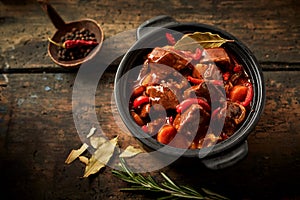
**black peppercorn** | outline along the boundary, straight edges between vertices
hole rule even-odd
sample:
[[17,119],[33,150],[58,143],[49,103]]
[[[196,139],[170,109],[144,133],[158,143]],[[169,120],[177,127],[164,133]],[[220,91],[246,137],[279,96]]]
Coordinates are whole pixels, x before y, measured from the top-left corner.
[[[92,46],[80,46],[68,49],[66,49],[62,47],[58,47],[58,59],[61,60],[67,61],[72,60],[81,59],[85,57],[92,51],[95,46],[91,45]],[[83,28],[79,30],[75,28],[74,28],[70,31],[72,32],[67,32],[65,35],[60,38],[60,42],[63,43],[68,40],[81,40],[92,41],[96,42],[98,40],[95,38],[95,34],[90,32],[88,29],[84,28]]]

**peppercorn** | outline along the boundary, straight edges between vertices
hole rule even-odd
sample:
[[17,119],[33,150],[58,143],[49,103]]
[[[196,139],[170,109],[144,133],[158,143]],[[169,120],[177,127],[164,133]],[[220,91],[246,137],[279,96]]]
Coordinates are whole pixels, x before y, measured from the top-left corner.
[[59,43],[54,42],[49,39],[50,41],[51,42],[58,46],[58,59],[60,60],[67,61],[81,59],[85,57],[98,45],[97,40],[94,33],[91,33],[88,29],[84,28],[80,29],[74,28],[69,32],[68,32],[63,36],[60,39]]

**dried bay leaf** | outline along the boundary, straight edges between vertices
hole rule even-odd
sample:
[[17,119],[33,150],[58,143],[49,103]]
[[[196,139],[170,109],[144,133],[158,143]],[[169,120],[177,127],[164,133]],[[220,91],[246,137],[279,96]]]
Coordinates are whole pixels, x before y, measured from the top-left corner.
[[143,152],[143,150],[139,148],[135,148],[134,146],[129,145],[120,155],[119,157],[124,158],[132,157],[138,154]]
[[105,164],[102,163],[95,159],[91,159],[94,157],[92,157],[89,161],[87,165],[86,166],[84,174],[84,176],[82,177],[87,178],[89,176],[98,172],[104,167],[105,167]]
[[79,160],[86,165],[89,163],[89,158],[88,158],[84,156],[79,156]]
[[95,127],[92,127],[89,132],[87,136],[85,137],[89,138],[90,137],[95,133],[96,129]]
[[114,153],[115,148],[117,144],[118,138],[117,136],[116,138],[112,139],[108,141],[108,140],[99,146],[95,152],[93,154],[89,160],[88,164],[87,164],[85,169],[84,176],[82,177],[87,177],[91,175],[96,173],[107,164]]
[[65,161],[66,164],[70,164],[72,162],[77,158],[85,151],[87,150],[88,146],[85,142],[80,148],[76,150],[72,150]]
[[96,149],[104,143],[108,141],[107,140],[105,137],[97,136],[94,136],[90,137],[90,143],[92,147]]
[[178,40],[174,46],[175,49],[180,50],[188,51],[192,51],[192,52],[196,50],[196,48],[212,48],[219,47],[223,44],[227,42],[233,42],[233,40],[228,40],[223,38],[217,34],[213,34],[209,32],[195,32],[190,34],[186,34],[179,40]]

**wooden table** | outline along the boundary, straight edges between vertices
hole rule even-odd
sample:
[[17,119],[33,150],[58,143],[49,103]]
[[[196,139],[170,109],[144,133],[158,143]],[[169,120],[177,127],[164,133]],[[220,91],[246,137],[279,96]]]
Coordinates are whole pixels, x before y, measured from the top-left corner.
[[[252,50],[262,67],[266,83],[266,106],[258,125],[248,138],[249,152],[245,159],[233,166],[222,170],[212,171],[197,165],[190,168],[171,166],[161,169],[178,183],[189,185],[197,189],[205,187],[234,199],[300,199],[299,187],[300,169],[300,118],[299,89],[300,63],[299,44],[300,30],[299,1],[291,0],[235,1],[228,0],[222,1],[186,1],[182,0],[168,1],[153,0],[149,1],[133,0],[120,0],[116,1],[102,0],[70,0],[62,1],[54,0],[50,2],[66,21],[84,18],[93,18],[101,25],[108,40],[119,33],[136,29],[144,20],[163,14],[170,15],[180,22],[196,22],[214,25],[231,33],[241,40]],[[77,161],[68,166],[63,162],[71,149],[80,147],[81,142],[75,127],[72,112],[72,92],[76,71],[63,69],[52,62],[47,53],[47,38],[55,32],[53,25],[35,1],[18,1],[0,0],[0,6],[0,54],[0,147],[1,199],[58,199],[152,199],[159,196],[149,194],[120,192],[119,188],[130,186],[113,176],[109,167],[97,175],[87,179],[79,178],[83,175],[84,165]],[[100,82],[96,98],[96,109],[103,128],[113,136],[123,133],[113,122],[110,105],[114,77],[118,60],[105,73]],[[115,49],[126,49],[135,41],[135,37],[129,37],[121,44],[115,45]],[[127,136],[122,136],[120,147],[125,146],[136,141]],[[159,171],[151,174],[159,179]]]

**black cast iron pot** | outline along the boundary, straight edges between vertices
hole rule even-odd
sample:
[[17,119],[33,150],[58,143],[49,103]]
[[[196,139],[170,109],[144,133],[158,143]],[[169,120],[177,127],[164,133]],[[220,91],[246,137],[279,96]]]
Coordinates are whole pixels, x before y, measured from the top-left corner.
[[[265,100],[265,89],[262,71],[256,59],[249,49],[236,38],[230,34],[224,31],[210,25],[195,23],[179,23],[169,16],[158,16],[147,21],[140,26],[137,30],[137,41],[125,55],[119,65],[115,79],[115,88],[114,92],[116,104],[121,117],[123,121],[129,130],[147,149],[154,150],[163,149],[162,153],[171,156],[180,156],[184,158],[198,158],[207,167],[213,169],[220,169],[234,164],[246,156],[248,151],[247,137],[254,128],[258,122],[264,106]],[[137,79],[139,70],[131,70],[136,67],[140,67],[143,63],[147,54],[151,52],[154,47],[167,45],[165,34],[166,32],[177,33],[191,33],[196,31],[201,32],[209,32],[217,34],[226,39],[233,40],[236,42],[225,44],[227,49],[231,51],[243,65],[246,71],[252,80],[254,91],[254,95],[251,106],[251,111],[242,125],[231,137],[215,145],[207,152],[202,150],[203,154],[199,150],[191,149],[187,149],[184,153],[179,149],[159,143],[157,140],[150,137],[135,123],[130,114],[128,100],[132,90],[130,83]]]

